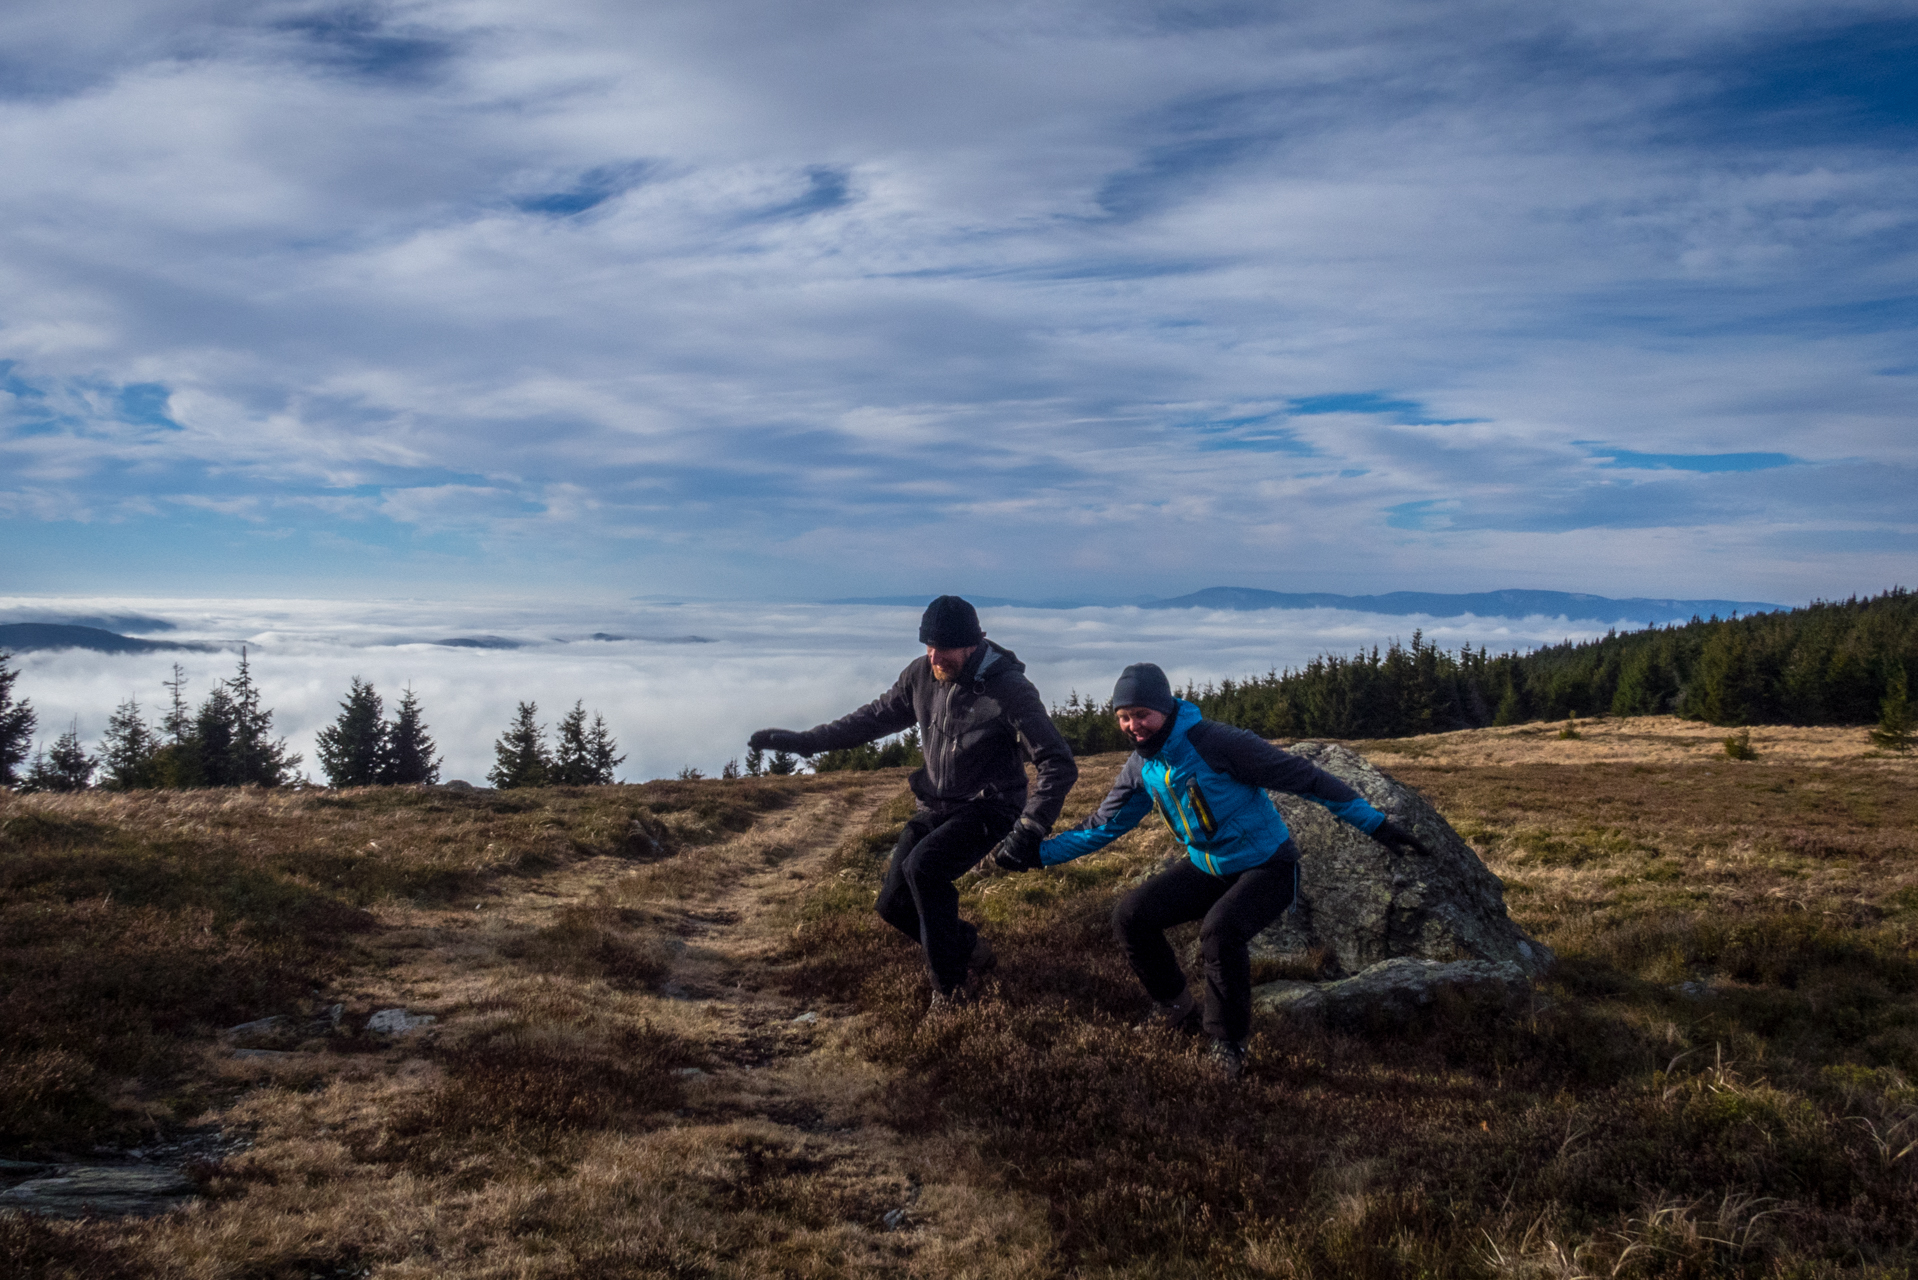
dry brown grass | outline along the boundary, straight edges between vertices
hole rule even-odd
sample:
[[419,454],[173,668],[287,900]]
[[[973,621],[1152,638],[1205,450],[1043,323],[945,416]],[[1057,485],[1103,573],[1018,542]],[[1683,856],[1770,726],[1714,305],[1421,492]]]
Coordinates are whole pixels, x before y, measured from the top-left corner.
[[[254,1134],[255,1146],[204,1172],[211,1198],[164,1220],[68,1224],[0,1217],[0,1272],[29,1276],[1621,1276],[1907,1275],[1918,1258],[1918,853],[1911,770],[1833,731],[1753,731],[1757,761],[1727,761],[1717,741],[1661,720],[1418,739],[1376,759],[1430,796],[1506,880],[1513,912],[1564,958],[1534,1017],[1515,1024],[1448,1007],[1412,1034],[1337,1035],[1259,1023],[1248,1079],[1227,1089],[1188,1044],[1129,1031],[1146,1004],[1109,938],[1107,913],[1124,883],[1172,850],[1151,827],[1066,870],[973,884],[966,899],[1003,957],[981,1006],[928,1023],[919,957],[870,912],[884,857],[911,805],[898,772],[739,785],[713,782],[458,799],[440,793],[0,800],[0,952],[13,1013],[37,1038],[12,1051],[9,1153],[53,1150],[195,1117]],[[330,1002],[437,1012],[434,1030],[398,1043],[299,1032],[286,1059],[235,1059],[211,1032],[225,1021]],[[1067,814],[1090,809],[1122,758],[1086,759]]]

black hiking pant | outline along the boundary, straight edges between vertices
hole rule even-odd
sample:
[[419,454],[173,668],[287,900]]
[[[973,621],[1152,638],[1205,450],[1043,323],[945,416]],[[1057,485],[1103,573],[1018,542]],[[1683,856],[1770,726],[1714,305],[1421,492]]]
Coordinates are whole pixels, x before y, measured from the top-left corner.
[[1268,862],[1224,877],[1208,874],[1185,857],[1123,897],[1113,912],[1113,929],[1130,965],[1154,1000],[1168,1004],[1187,989],[1187,980],[1163,931],[1174,925],[1202,919],[1201,944],[1205,978],[1204,1029],[1213,1038],[1242,1044],[1249,1032],[1251,1016],[1251,971],[1248,947],[1252,938],[1278,918],[1296,899],[1298,866],[1290,839]]
[[975,801],[937,812],[921,808],[907,822],[894,851],[875,907],[880,915],[895,928],[922,946],[935,990],[948,992],[964,983],[969,958],[978,936],[977,928],[959,918],[955,880],[972,867],[1012,830],[1020,811],[1001,802]]

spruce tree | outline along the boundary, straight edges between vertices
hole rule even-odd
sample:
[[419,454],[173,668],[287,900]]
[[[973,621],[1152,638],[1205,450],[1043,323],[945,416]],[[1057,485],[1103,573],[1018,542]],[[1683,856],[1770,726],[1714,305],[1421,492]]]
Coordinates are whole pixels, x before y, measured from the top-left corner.
[[745,765],[747,776],[756,777],[762,776],[765,770],[765,754],[762,748],[754,747],[749,747],[745,760]]
[[236,676],[225,683],[230,692],[233,711],[230,772],[237,785],[276,786],[287,780],[288,773],[301,762],[301,756],[288,753],[284,738],[275,741],[270,739],[273,712],[263,707],[259,688],[251,679],[247,651],[244,646]]
[[13,654],[0,650],[0,786],[13,786],[16,781],[15,767],[25,761],[38,719],[29,701],[14,701],[12,690],[19,673],[8,668]]
[[767,773],[774,776],[791,775],[797,771],[799,763],[798,757],[786,751],[775,751],[766,765]]
[[544,727],[536,722],[537,706],[531,702],[519,702],[513,723],[495,743],[496,764],[487,777],[499,790],[547,785],[553,769],[553,762],[544,739]]
[[317,733],[316,742],[318,762],[333,787],[368,786],[380,783],[388,769],[389,731],[383,720],[383,702],[372,684],[354,675],[337,720]]
[[199,785],[199,764],[197,751],[192,742],[195,722],[184,696],[187,680],[179,663],[172,666],[173,679],[161,683],[169,692],[169,707],[161,723],[163,739],[154,756],[155,785],[171,788],[185,788]]
[[616,768],[626,757],[617,753],[617,746],[602,716],[596,710],[592,727],[587,736],[587,756],[598,785],[610,785],[618,782]]
[[596,711],[589,729],[582,699],[562,720],[558,729],[558,745],[552,776],[554,782],[563,785],[607,785],[616,781],[616,767],[626,757],[616,754],[617,747],[602,716]]
[[75,792],[88,789],[99,762],[87,754],[80,740],[76,722],[48,749],[37,752],[23,789],[30,791]]
[[1903,667],[1896,668],[1887,686],[1887,693],[1881,704],[1881,716],[1878,724],[1870,733],[1871,742],[1880,748],[1903,754],[1911,752],[1918,738],[1909,701],[1907,677]]
[[598,780],[592,769],[587,741],[586,715],[581,699],[561,720],[557,729],[557,746],[550,780],[557,784],[575,786],[592,785]]
[[131,697],[117,707],[110,718],[100,746],[99,762],[104,775],[102,785],[112,790],[126,791],[156,787],[160,782],[158,753],[163,745],[144,720],[137,699]]
[[189,714],[183,692],[187,682],[181,664],[175,663],[172,667],[173,680],[161,682],[169,691],[170,699],[169,709],[162,723],[163,732],[176,745],[184,745],[192,729],[192,719]]
[[432,785],[438,781],[442,760],[436,756],[436,745],[428,734],[417,697],[408,685],[396,709],[395,719],[388,732],[388,749],[382,782],[401,785],[418,784]]
[[236,714],[226,683],[216,683],[197,711],[186,744],[186,768],[182,769],[183,785],[214,787],[237,786],[242,780],[236,771],[234,746]]

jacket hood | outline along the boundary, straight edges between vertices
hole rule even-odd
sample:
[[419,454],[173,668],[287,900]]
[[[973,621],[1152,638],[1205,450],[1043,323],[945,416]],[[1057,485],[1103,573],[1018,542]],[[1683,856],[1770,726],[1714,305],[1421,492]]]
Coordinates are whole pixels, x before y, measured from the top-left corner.
[[988,639],[983,640],[961,675],[961,682],[972,684],[976,687],[1008,674],[1024,674],[1025,666],[1012,651]]

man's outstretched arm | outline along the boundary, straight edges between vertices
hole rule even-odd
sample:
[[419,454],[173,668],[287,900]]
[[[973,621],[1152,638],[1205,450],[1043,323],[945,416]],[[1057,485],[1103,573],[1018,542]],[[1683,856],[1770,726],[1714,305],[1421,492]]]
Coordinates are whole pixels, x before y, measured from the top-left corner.
[[867,705],[837,720],[804,731],[765,729],[754,732],[748,745],[763,750],[785,751],[806,755],[854,746],[905,730],[917,724],[912,695],[912,669],[909,665],[889,691]]

